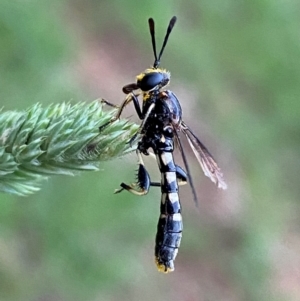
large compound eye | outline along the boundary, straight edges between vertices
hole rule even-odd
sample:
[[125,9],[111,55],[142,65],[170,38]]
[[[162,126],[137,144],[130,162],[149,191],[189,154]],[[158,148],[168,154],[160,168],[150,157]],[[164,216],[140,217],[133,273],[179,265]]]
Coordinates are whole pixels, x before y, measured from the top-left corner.
[[152,72],[147,74],[142,78],[143,79],[137,81],[137,84],[139,88],[143,91],[147,91],[151,90],[162,82],[164,78],[162,74],[157,72]]

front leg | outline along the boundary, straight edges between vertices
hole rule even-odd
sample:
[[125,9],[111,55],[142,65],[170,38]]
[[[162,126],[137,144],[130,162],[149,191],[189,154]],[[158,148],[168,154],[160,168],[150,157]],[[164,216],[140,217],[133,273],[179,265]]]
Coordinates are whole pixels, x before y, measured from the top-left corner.
[[152,110],[154,109],[155,105],[155,103],[152,103],[149,107],[148,109],[144,115],[143,121],[142,122],[138,130],[131,138],[128,143],[129,143],[131,147],[133,143],[136,138],[139,134],[141,134],[142,131]]
[[99,127],[99,131],[101,131],[105,128],[110,124],[114,122],[119,119],[125,107],[132,101],[133,101],[135,109],[139,118],[142,120],[144,119],[144,115],[141,109],[141,107],[138,100],[138,95],[137,95],[132,92],[133,93],[128,94],[123,102],[120,107],[114,105],[106,101],[104,101],[102,102],[112,106],[119,108],[116,114],[110,121],[103,125]]

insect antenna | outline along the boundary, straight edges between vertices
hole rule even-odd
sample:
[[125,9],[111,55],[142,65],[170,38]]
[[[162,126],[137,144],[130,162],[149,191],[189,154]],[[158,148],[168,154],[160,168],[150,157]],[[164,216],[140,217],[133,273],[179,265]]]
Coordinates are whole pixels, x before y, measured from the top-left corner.
[[153,51],[155,59],[154,65],[156,64],[157,60],[156,46],[155,35],[155,26],[153,18],[149,18],[148,22],[149,24],[149,28],[151,36]]
[[161,57],[168,40],[170,34],[176,22],[177,18],[176,16],[173,16],[169,23],[165,37],[163,43],[162,47],[159,54],[158,58],[157,59],[156,47],[155,36],[154,21],[151,17],[148,21],[149,23],[149,27],[152,41],[153,51],[154,52],[155,60],[153,67],[156,68],[159,66]]

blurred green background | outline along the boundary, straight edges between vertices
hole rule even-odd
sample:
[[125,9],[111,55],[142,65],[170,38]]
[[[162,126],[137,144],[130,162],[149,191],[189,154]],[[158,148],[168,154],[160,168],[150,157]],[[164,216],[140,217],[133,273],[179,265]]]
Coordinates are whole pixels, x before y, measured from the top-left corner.
[[[172,72],[171,88],[182,102],[185,120],[215,156],[222,169],[229,187],[227,191],[220,191],[204,176],[187,147],[200,204],[199,211],[195,210],[189,187],[183,187],[181,191],[184,225],[184,234],[174,273],[165,276],[157,272],[153,260],[154,241],[159,213],[160,191],[154,188],[143,198],[126,193],[115,195],[111,192],[123,181],[133,181],[136,167],[135,154],[102,165],[102,170],[97,173],[85,173],[78,177],[54,177],[45,182],[40,192],[25,198],[0,194],[0,300],[45,301],[64,300],[170,300],[175,301],[212,300],[300,300],[300,210],[299,159],[300,35],[300,1],[235,1],[231,0],[123,1],[36,0],[20,1],[1,0],[0,6],[0,105],[6,110],[22,110],[38,102],[45,104],[67,101],[90,101],[102,97],[114,103],[120,103],[124,97],[120,88],[135,80],[135,76],[154,63],[147,22],[149,16],[156,20],[157,46],[160,47],[169,19],[176,14],[178,20],[163,56],[161,65]],[[147,161],[154,179],[159,177],[155,164]],[[135,116],[134,110],[127,108],[123,117]]]

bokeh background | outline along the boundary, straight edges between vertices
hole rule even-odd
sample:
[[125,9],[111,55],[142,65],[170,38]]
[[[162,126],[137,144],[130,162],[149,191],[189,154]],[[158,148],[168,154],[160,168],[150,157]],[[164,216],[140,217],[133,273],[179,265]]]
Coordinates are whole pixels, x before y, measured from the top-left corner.
[[[101,172],[85,173],[77,177],[54,177],[43,183],[42,190],[26,198],[0,194],[0,300],[14,301],[117,300],[227,301],[244,300],[300,300],[300,207],[299,203],[300,91],[300,4],[298,0],[280,1],[187,0],[167,1],[124,1],[36,0],[20,1],[1,0],[0,5],[0,105],[6,110],[22,110],[38,102],[43,104],[84,101],[88,102],[101,97],[118,104],[125,98],[120,88],[135,80],[135,76],[154,63],[147,20],[151,16],[156,20],[157,43],[160,48],[169,19],[176,14],[178,20],[162,58],[162,66],[171,71],[172,79],[170,88],[176,93],[182,104],[185,120],[214,155],[222,168],[229,189],[220,192],[201,171],[186,144],[186,152],[190,161],[199,199],[199,211],[194,205],[189,187],[183,187],[180,192],[183,206],[184,234],[174,273],[167,275],[158,273],[153,262],[154,241],[159,213],[160,189],[152,189],[146,197],[139,197],[126,193],[114,195],[113,190],[123,181],[132,182],[137,161],[134,154],[101,165]],[[155,164],[147,160],[153,179],[159,178]],[[128,107],[123,115],[137,121],[133,110]]]

